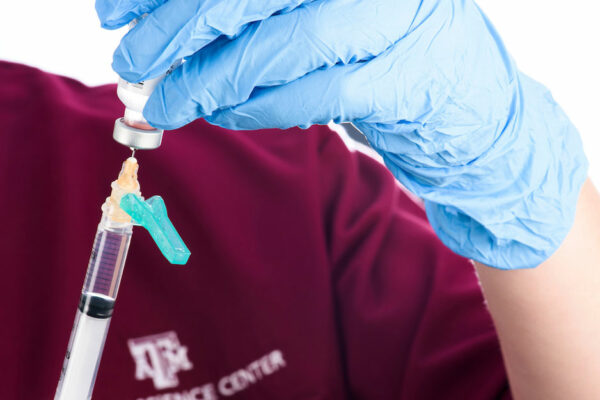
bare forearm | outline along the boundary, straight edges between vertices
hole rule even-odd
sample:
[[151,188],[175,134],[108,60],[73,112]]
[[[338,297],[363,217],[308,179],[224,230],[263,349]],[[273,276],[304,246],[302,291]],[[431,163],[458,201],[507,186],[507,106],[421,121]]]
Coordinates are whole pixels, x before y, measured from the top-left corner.
[[549,259],[537,268],[530,270],[502,271],[475,263],[488,304],[498,332],[513,394],[516,399],[600,399],[600,197],[588,179],[583,189],[578,204],[575,224],[560,249]]

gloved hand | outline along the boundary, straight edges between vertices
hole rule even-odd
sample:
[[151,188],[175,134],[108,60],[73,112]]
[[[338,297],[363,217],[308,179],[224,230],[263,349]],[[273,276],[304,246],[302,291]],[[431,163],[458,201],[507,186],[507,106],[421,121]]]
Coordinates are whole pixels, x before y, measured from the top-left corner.
[[576,130],[544,87],[519,72],[492,26],[472,0],[274,0],[266,2],[257,0],[97,0],[96,7],[104,27],[114,28],[145,12],[151,14],[124,37],[114,56],[113,68],[126,80],[138,81],[160,75],[178,58],[187,57],[187,61],[158,85],[143,114],[153,126],[166,129],[177,128],[199,117],[226,128],[245,129],[303,127],[335,121],[352,121],[367,137],[394,175],[410,190],[424,199],[429,220],[442,241],[457,253],[495,267],[507,269],[534,267],[554,253],[572,225],[578,194],[587,174],[587,162]]

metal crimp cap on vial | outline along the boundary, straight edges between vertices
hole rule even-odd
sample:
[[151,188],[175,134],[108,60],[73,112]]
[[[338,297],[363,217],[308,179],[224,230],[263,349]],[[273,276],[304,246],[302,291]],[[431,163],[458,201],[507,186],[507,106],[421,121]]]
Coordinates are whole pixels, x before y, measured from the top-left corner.
[[161,144],[163,133],[163,129],[155,129],[149,130],[136,128],[128,125],[125,123],[124,118],[118,118],[115,122],[113,137],[116,141],[128,147],[143,150],[149,150],[158,148]]

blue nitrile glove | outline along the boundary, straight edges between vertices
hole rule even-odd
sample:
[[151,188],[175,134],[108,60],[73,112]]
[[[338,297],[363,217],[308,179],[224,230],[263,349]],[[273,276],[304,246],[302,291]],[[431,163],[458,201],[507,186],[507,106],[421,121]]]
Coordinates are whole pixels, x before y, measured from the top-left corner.
[[125,80],[138,81],[161,74],[177,59],[187,56],[187,61],[160,84],[148,102],[143,116],[155,127],[171,129],[202,117],[214,124],[234,129],[284,128],[350,120],[362,130],[397,178],[409,189],[424,199],[429,220],[442,241],[457,253],[495,267],[506,269],[535,267],[555,251],[571,227],[579,192],[586,177],[587,163],[577,131],[544,87],[519,72],[489,21],[471,0],[272,0],[219,0],[117,1],[97,0],[97,8],[104,26],[116,27],[145,11],[151,14],[126,35],[115,53],[113,67]]

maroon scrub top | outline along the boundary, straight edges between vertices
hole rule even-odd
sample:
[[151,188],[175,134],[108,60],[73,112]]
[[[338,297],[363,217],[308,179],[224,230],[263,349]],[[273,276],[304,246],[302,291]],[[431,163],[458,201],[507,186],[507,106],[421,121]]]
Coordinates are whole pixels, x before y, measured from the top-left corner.
[[[471,264],[445,248],[433,233],[420,206],[411,200],[382,165],[362,154],[349,151],[338,136],[323,126],[301,129],[233,132],[198,121],[174,132],[167,132],[159,149],[136,153],[143,196],[162,195],[171,219],[192,252],[186,267],[169,265],[144,229],[135,228],[94,391],[94,399],[172,400],[241,399],[493,399],[510,397],[497,337]],[[1,266],[0,399],[53,399],[73,322],[102,204],[129,151],[112,139],[113,121],[124,113],[114,85],[88,87],[76,81],[12,63],[0,62],[0,262]]]

